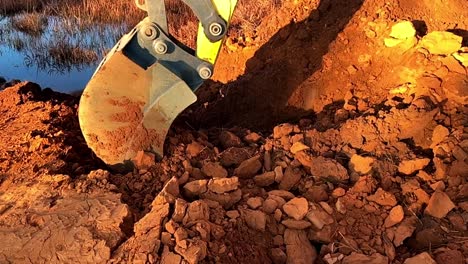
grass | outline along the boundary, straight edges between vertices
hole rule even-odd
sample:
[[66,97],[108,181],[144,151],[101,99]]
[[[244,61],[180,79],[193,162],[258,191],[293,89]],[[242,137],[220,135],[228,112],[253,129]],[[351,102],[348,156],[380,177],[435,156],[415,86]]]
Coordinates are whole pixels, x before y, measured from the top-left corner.
[[[125,23],[131,27],[140,21],[147,14],[143,11],[138,9],[135,5],[133,0],[0,0],[0,14],[10,14],[23,11],[25,12],[40,11],[47,15],[54,15],[77,20],[82,26],[91,25],[98,23],[112,24]],[[233,18],[232,27],[230,34],[237,36],[254,32],[261,22],[263,18],[281,5],[281,0],[260,0],[256,1],[248,0],[239,0],[238,6]],[[190,35],[195,35],[197,28],[197,21],[195,16],[187,6],[180,0],[166,0],[167,14],[171,33],[181,40],[189,40],[194,39]]]
[[24,13],[14,16],[10,21],[12,28],[21,32],[34,36],[38,36],[42,34],[46,28],[48,22],[47,18],[44,14],[36,12],[30,13]]

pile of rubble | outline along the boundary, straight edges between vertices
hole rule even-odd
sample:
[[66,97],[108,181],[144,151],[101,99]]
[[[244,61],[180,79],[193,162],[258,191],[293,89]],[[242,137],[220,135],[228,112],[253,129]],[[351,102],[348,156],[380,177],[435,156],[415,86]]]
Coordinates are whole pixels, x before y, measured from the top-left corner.
[[[462,126],[448,128],[442,124],[448,118],[434,105],[420,99],[402,100],[395,97],[385,102],[389,107],[372,115],[358,115],[353,119],[348,119],[339,127],[318,132],[310,120],[300,120],[299,125],[285,124],[275,127],[272,135],[266,138],[256,133],[241,129],[204,131],[173,136],[169,139],[171,155],[160,164],[154,164],[154,155],[142,153],[134,161],[143,175],[156,166],[166,166],[166,177],[174,174],[151,204],[151,211],[135,224],[134,235],[117,249],[116,260],[155,261],[160,251],[162,263],[197,263],[201,261],[229,263],[240,257],[231,243],[246,243],[239,246],[252,255],[243,255],[245,261],[254,260],[264,263],[312,263],[319,258],[325,263],[387,263],[394,261],[409,263],[431,263],[448,257],[462,259],[467,253],[467,243],[456,239],[466,234],[468,184],[466,180],[468,131]],[[246,238],[241,242],[230,240],[230,233],[248,227],[252,239]],[[261,237],[261,252],[248,251],[256,237]],[[344,109],[336,109],[333,123],[350,112]],[[437,248],[430,256],[427,252],[414,256],[416,251],[432,248]]]

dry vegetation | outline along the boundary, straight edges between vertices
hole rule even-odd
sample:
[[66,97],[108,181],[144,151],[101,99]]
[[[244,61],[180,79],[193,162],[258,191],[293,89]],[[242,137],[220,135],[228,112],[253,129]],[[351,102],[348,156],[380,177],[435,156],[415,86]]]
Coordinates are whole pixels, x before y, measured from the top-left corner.
[[[51,15],[60,16],[77,20],[80,28],[93,25],[97,23],[111,24],[120,23],[126,23],[130,27],[134,25],[144,17],[145,13],[136,7],[133,0],[27,0],[0,0],[0,13],[7,14],[12,14],[20,12],[34,12],[32,17],[24,16],[28,19],[20,24],[27,23],[26,27],[33,29],[36,24],[38,16],[36,11],[40,11],[47,15]],[[263,0],[259,1],[239,0],[238,8],[233,18],[232,27],[230,34],[234,36],[241,36],[245,33],[253,32],[260,24],[263,18],[281,5],[281,0]],[[186,43],[194,43],[197,27],[197,22],[196,18],[190,9],[180,0],[166,0],[167,12],[171,33]]]
[[47,26],[47,22],[48,22],[47,18],[44,14],[36,12],[30,13],[23,13],[19,15],[13,17],[10,21],[12,27],[16,30],[35,36],[42,34]]

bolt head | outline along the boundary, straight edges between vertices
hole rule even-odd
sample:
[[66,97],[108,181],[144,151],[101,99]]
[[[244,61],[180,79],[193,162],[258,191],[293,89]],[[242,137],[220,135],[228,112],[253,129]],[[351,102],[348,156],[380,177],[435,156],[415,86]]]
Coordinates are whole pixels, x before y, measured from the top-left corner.
[[160,41],[155,41],[154,46],[154,48],[155,52],[162,55],[167,53],[168,49],[168,48],[167,44],[163,41],[162,41],[158,40]]
[[151,40],[156,39],[158,37],[159,33],[157,29],[152,25],[145,25],[142,29],[143,36],[148,39]]
[[223,30],[223,26],[218,23],[212,23],[211,25],[210,23],[209,30],[210,34],[211,34],[216,37],[220,36],[221,34],[222,36]]
[[203,66],[205,67],[200,68],[199,73],[200,77],[205,80],[211,78],[212,74],[213,74],[211,69],[209,67]]

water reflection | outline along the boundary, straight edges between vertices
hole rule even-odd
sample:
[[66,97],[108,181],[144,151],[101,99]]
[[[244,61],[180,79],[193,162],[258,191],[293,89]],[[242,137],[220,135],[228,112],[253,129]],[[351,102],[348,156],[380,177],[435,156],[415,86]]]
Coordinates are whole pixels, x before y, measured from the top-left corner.
[[65,19],[58,17],[45,17],[44,30],[40,33],[24,30],[19,32],[14,24],[14,17],[0,17],[0,76],[10,79],[30,80],[38,83],[44,87],[49,87],[62,92],[71,92],[83,89],[103,56],[130,27],[126,25],[105,25],[81,26],[79,21],[75,19]]

